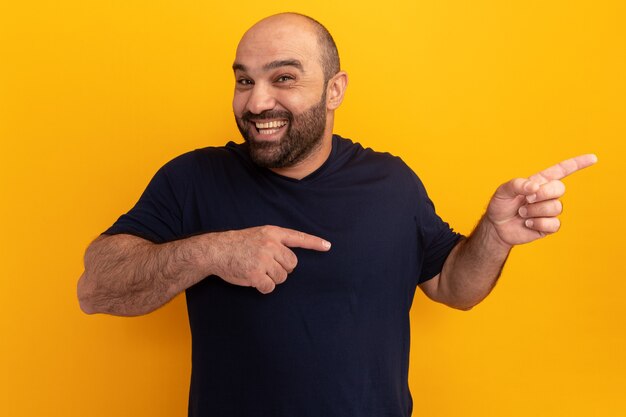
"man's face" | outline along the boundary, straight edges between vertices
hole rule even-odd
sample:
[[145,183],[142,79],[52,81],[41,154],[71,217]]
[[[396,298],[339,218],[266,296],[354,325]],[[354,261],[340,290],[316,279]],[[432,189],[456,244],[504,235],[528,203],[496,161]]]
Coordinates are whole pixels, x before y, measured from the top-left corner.
[[265,24],[253,27],[240,42],[233,67],[236,81],[233,103],[233,109],[239,130],[249,146],[250,155],[256,164],[269,168],[283,168],[292,166],[302,161],[320,145],[326,128],[326,94],[316,37],[290,25]]

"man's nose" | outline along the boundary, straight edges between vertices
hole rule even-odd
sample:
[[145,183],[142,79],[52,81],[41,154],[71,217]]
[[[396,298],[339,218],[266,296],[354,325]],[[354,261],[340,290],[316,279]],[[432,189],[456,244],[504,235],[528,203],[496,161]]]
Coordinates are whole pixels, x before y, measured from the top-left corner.
[[276,106],[276,101],[269,88],[261,84],[258,84],[253,87],[247,105],[247,109],[251,112],[255,114],[259,114],[267,110],[271,110]]

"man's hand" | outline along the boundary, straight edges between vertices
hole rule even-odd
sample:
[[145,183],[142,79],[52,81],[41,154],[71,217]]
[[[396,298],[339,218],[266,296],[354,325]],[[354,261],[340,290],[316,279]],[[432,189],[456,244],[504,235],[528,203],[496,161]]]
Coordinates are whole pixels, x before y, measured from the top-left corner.
[[559,199],[564,193],[565,189],[561,179],[579,170],[594,164],[597,160],[596,155],[588,154],[569,159],[542,171],[528,178],[517,178],[500,186],[492,198],[485,214],[468,238],[459,242],[447,257],[441,273],[420,285],[421,289],[432,299],[456,308],[466,310],[472,308],[487,296],[495,285],[513,245],[527,243],[555,232],[559,229],[560,223],[557,217],[562,211],[562,205]]
[[565,193],[565,186],[560,180],[577,171],[592,165],[598,161],[594,154],[586,154],[561,162],[527,178],[518,178],[501,185],[492,198],[487,209],[487,220],[492,223],[499,238],[506,245],[513,245],[527,243],[558,231],[561,223],[557,217],[562,211],[562,203],[558,200]]
[[327,252],[330,248],[330,243],[318,237],[294,230],[275,226],[262,226],[252,228],[215,234],[211,249],[214,255],[212,263],[216,269],[215,274],[231,284],[254,287],[263,294],[271,293],[277,284],[283,283],[296,266],[298,257],[288,248],[295,247]]

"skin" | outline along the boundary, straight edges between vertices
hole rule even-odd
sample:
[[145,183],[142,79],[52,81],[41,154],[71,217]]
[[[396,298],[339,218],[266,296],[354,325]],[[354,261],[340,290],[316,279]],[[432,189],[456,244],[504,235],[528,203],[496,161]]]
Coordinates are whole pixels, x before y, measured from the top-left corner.
[[[146,314],[162,306],[179,293],[210,275],[216,275],[232,284],[253,287],[266,294],[285,281],[297,265],[297,257],[290,248],[296,247],[319,251],[329,251],[331,244],[322,238],[294,230],[269,225],[249,229],[203,234],[163,244],[155,244],[132,235],[100,236],[88,246],[85,256],[85,270],[78,282],[78,296],[81,307],[86,313],[104,313],[125,316]],[[302,179],[320,167],[330,155],[335,111],[342,102],[348,82],[347,74],[341,70],[324,85],[319,49],[313,25],[306,18],[291,14],[281,14],[264,19],[246,32],[238,46],[234,66],[236,85],[233,100],[233,109],[236,119],[248,111],[258,116],[268,111],[288,111],[296,117],[303,114],[324,99],[326,120],[319,144],[305,158],[289,166],[270,168],[278,174],[296,179]],[[554,166],[528,178],[517,178],[500,186],[490,201],[487,211],[469,237],[457,244],[448,257],[440,274],[419,286],[432,299],[458,309],[469,309],[486,297],[496,283],[508,254],[514,245],[530,242],[556,232],[560,226],[558,216],[563,209],[559,200],[565,189],[560,179],[597,161],[594,155],[583,155]],[[268,153],[285,136],[286,128],[266,134],[253,128],[252,139],[269,144]],[[284,120],[259,117],[254,123]]]
[[[319,59],[320,53],[314,27],[308,20],[298,15],[280,14],[263,20],[250,29],[243,37],[238,47],[233,67],[236,80],[236,86],[233,99],[233,110],[236,118],[241,118],[245,111],[260,115],[267,110],[288,111],[296,115],[303,113],[319,102],[325,89],[326,122],[320,145],[302,161],[292,166],[271,169],[278,174],[296,179],[300,179],[311,173],[324,163],[330,154],[334,120],[334,112],[342,102],[348,80],[345,72],[341,71],[331,78],[325,88],[323,70]],[[285,134],[286,126],[279,133],[271,135],[253,134],[256,140],[264,142],[277,142]],[[263,118],[259,117],[253,120],[260,122],[279,121],[283,119]],[[282,62],[299,63],[299,65],[284,65],[267,67]]]
[[445,261],[442,272],[419,286],[431,299],[459,309],[468,310],[484,299],[495,285],[504,264],[513,246],[531,242],[557,232],[561,226],[558,217],[562,212],[563,206],[559,199],[564,195],[565,189],[562,179],[573,173],[596,163],[598,158],[592,154],[586,154],[564,161],[527,178],[516,178],[499,186],[489,203],[487,210],[470,236],[456,245]]

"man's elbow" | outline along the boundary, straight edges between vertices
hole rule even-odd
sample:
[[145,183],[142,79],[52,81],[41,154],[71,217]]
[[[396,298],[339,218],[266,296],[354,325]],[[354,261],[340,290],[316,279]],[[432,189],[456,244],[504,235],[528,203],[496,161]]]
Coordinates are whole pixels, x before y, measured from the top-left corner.
[[441,301],[446,305],[457,310],[468,311],[472,309],[483,301],[489,294],[480,294],[482,295],[474,294],[472,295],[466,294],[464,296],[448,297],[446,301]]
[[79,305],[82,312],[86,314],[91,315],[98,313],[100,313],[98,311],[94,309],[92,305],[87,302],[83,299],[79,298]]
[[467,293],[461,293],[453,291],[445,285],[440,274],[429,280],[419,285],[423,291],[431,300],[457,310],[468,311],[481,302],[483,298],[478,299],[471,297],[469,297]]
[[438,293],[439,294],[428,294],[428,297],[432,300],[436,302],[457,310],[466,311],[470,310],[483,300],[473,300],[461,299]]
[[481,300],[475,302],[454,300],[455,301],[439,301],[443,304],[451,308],[458,310],[464,311],[468,311],[480,303]]
[[86,272],[84,272],[79,279],[77,285],[77,296],[80,308],[84,313],[91,315],[100,312],[96,310],[93,302],[92,291],[89,290],[86,277]]
[[478,303],[479,302],[471,304],[466,304],[450,305],[448,306],[457,310],[466,311],[473,309]]
[[145,306],[140,303],[125,303],[113,302],[112,298],[96,294],[85,271],[78,281],[77,288],[77,296],[80,308],[84,313],[89,315],[98,314],[104,314],[122,317],[134,317],[148,314],[157,309],[157,307],[150,308],[149,306]]

